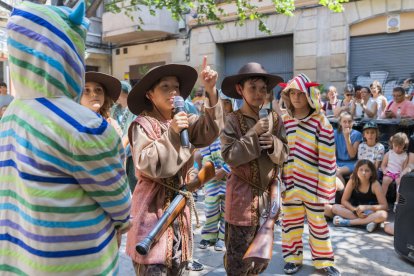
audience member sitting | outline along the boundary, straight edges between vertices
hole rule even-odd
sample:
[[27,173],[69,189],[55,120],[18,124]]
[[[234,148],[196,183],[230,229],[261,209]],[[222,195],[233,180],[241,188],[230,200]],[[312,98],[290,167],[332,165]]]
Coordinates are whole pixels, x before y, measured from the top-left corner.
[[355,167],[355,170],[345,188],[340,205],[337,204],[332,207],[332,212],[335,216],[333,222],[335,226],[345,226],[366,225],[366,230],[369,232],[373,232],[376,228],[378,224],[384,222],[387,218],[387,202],[382,192],[381,186],[377,180],[376,170],[374,165],[371,161],[363,159],[358,161]]
[[336,87],[334,86],[329,86],[327,94],[328,100],[323,104],[322,109],[325,113],[326,116],[333,116],[334,114],[334,110],[339,102],[337,96],[338,96]]
[[409,79],[405,79],[401,86],[405,90],[406,94],[407,101],[408,100],[414,102],[414,96],[413,98],[414,92],[414,79],[412,78],[407,78]]
[[387,119],[396,118],[409,118],[413,119],[414,117],[414,104],[406,99],[405,96],[405,90],[401,87],[395,87],[392,93],[393,99],[387,106],[384,111],[382,115],[382,118],[389,118]]
[[386,97],[382,94],[382,87],[379,81],[375,80],[370,86],[370,88],[372,95],[373,99],[376,101],[377,105],[377,113],[376,118],[381,118],[381,116],[387,105],[387,101]]
[[356,100],[356,103],[360,105],[362,110],[363,116],[361,117],[367,118],[371,118],[376,119],[377,117],[377,104],[375,100],[371,97],[372,94],[370,89],[367,87],[363,87],[361,90],[361,98],[360,100]]
[[409,143],[407,152],[408,154],[408,161],[406,165],[403,169],[400,175],[400,178],[404,175],[414,170],[414,133],[409,139]]
[[359,145],[358,150],[358,160],[365,159],[370,160],[374,164],[377,171],[380,167],[382,161],[384,157],[385,150],[384,146],[379,141],[379,130],[377,124],[374,122],[369,122],[364,125],[363,130],[363,134],[364,142]]
[[351,107],[353,103],[354,87],[351,85],[349,84],[345,87],[344,92],[344,98],[343,100],[339,100],[336,106],[333,111],[335,117],[337,117],[344,111],[351,113]]
[[[338,124],[338,129],[334,131],[336,148],[337,167],[337,171],[336,175],[341,181],[344,186],[345,183],[344,176],[350,175],[353,171],[357,156],[358,149],[359,145],[363,139],[362,135],[359,131],[352,129],[353,123],[353,118],[350,113],[345,111],[340,114]],[[344,187],[337,187],[337,190],[342,190]]]
[[358,85],[356,86],[355,87],[354,98],[351,103],[350,108],[350,112],[354,118],[362,118],[364,115],[364,111],[361,103],[362,101],[362,95],[361,91],[363,87]]
[[[407,164],[408,160],[408,155],[406,151],[408,146],[408,138],[405,133],[399,132],[392,136],[389,143],[390,149],[385,155],[381,166],[384,176],[383,175],[382,185],[383,195],[386,197],[389,185],[394,181],[396,181],[397,191],[400,183],[400,175],[404,168]],[[395,203],[394,210],[398,201],[398,192],[397,194],[397,198]]]

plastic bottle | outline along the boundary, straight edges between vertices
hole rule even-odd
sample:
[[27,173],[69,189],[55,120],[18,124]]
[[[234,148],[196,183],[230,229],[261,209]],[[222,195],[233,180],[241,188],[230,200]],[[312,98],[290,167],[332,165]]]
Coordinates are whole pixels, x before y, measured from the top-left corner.
[[399,106],[397,110],[396,117],[397,119],[401,119],[401,109]]

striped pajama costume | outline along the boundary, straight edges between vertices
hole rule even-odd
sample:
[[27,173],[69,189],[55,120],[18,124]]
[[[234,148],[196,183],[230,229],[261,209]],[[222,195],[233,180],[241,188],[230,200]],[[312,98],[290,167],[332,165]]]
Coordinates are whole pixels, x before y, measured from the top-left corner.
[[[215,240],[220,239],[224,240],[225,226],[224,212],[225,208],[226,179],[220,180],[212,180],[204,185],[205,202],[205,211],[206,221],[202,230],[202,239],[207,240]],[[221,156],[221,149],[220,140],[216,139],[211,145],[200,150],[203,164],[209,161],[213,162],[216,170],[223,168],[228,174],[231,170],[223,160]]]
[[9,59],[11,79],[17,95],[0,121],[0,275],[115,275],[119,272],[119,261],[117,235],[118,229],[128,227],[131,197],[122,162],[124,153],[120,138],[103,117],[73,101],[82,93],[84,81],[84,58],[87,21],[83,20],[84,11],[83,0],[74,11],[66,7],[62,8],[25,2],[13,9],[7,26]]
[[303,260],[303,247],[302,238],[305,214],[306,215],[309,228],[309,241],[314,268],[322,268],[333,264],[334,258],[332,247],[329,237],[329,231],[324,214],[324,204],[314,203],[309,203],[298,201],[296,202],[288,203],[284,203],[282,208],[283,214],[283,220],[282,224],[283,228],[282,233],[282,252],[285,262],[290,262],[298,264],[301,264]]
[[285,195],[283,199],[282,244],[283,256],[286,263],[290,262],[298,264],[302,264],[303,252],[302,236],[305,217],[306,215],[310,233],[310,242],[313,264],[317,269],[334,265],[334,256],[330,239],[328,226],[324,216],[324,205],[334,200],[335,192],[335,150],[333,129],[324,115],[315,112],[301,120],[297,120],[287,114],[282,117],[285,125],[290,152],[287,160],[284,164],[282,178],[285,189]]
[[220,239],[224,240],[225,224],[224,216],[226,184],[225,180],[218,181],[214,180],[205,184],[204,188],[205,200],[204,198],[206,222],[203,227],[202,232],[202,239],[209,240],[213,240]]

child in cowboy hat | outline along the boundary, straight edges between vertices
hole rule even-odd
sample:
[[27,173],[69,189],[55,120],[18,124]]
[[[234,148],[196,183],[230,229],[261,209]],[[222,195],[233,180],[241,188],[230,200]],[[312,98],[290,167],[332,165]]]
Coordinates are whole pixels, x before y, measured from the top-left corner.
[[[185,99],[190,93],[198,77],[197,71],[188,65],[170,64],[157,67],[149,71],[133,88],[127,99],[129,110],[138,116],[129,129],[129,138],[138,179],[133,195],[132,220],[133,225],[127,236],[127,245],[126,252],[132,258],[134,267],[137,275],[181,275],[185,270],[188,261],[192,259],[193,238],[191,228],[191,218],[188,205],[178,216],[175,220],[162,235],[146,256],[139,255],[135,248],[136,244],[145,238],[162,215],[164,211],[173,199],[177,189],[181,188],[187,180],[193,166],[194,160],[193,155],[195,148],[208,146],[216,139],[223,124],[222,106],[219,102],[216,87],[217,73],[208,67],[204,58],[203,69],[200,75],[201,81],[207,91],[208,100],[203,117],[192,114],[188,115],[184,112],[174,113],[173,101],[175,96],[180,96]],[[184,129],[188,129],[190,146],[186,148],[180,145],[180,132]]]
[[118,99],[120,95],[121,91],[121,85],[120,81],[116,78],[110,75],[98,72],[85,72],[85,86],[81,95],[80,104],[99,114],[107,120],[115,129],[120,137],[122,137],[122,130],[116,120],[112,119],[110,116],[110,110],[113,105]]
[[225,238],[226,252],[224,258],[224,265],[228,275],[241,275],[258,274],[266,269],[268,263],[260,264],[242,260],[243,256],[256,235],[260,225],[260,217],[266,213],[269,199],[268,194],[269,187],[275,180],[278,174],[278,167],[282,165],[288,152],[283,123],[280,117],[274,112],[269,113],[265,118],[259,119],[259,111],[265,102],[265,98],[279,82],[284,81],[279,76],[268,74],[259,63],[248,63],[243,66],[236,75],[229,76],[224,79],[222,85],[222,90],[225,95],[234,99],[243,99],[243,104],[240,109],[229,114],[226,119],[226,125],[221,135],[222,151],[222,156],[225,162],[231,167],[231,171],[227,178],[226,187],[225,210],[226,229]]
[[282,243],[282,250],[285,263],[284,270],[286,274],[294,274],[301,268],[303,260],[303,254],[302,235],[305,215],[307,216],[310,232],[310,241],[313,264],[318,269],[323,269],[329,275],[340,275],[339,271],[334,267],[334,256],[329,235],[329,229],[324,214],[324,205],[334,201],[335,196],[335,171],[336,167],[335,158],[334,133],[332,127],[326,117],[321,112],[321,106],[315,86],[319,85],[310,81],[304,74],[300,74],[287,83],[282,84],[282,96],[287,108],[287,113],[282,116],[287,134],[287,138],[290,150],[289,155],[283,167],[282,179],[285,186],[285,190],[283,198]]

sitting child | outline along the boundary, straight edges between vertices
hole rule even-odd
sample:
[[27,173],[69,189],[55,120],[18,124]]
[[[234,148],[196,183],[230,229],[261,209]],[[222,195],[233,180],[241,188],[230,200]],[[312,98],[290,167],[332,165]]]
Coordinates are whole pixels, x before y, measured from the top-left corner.
[[374,164],[368,160],[359,160],[356,164],[355,169],[345,188],[340,205],[337,204],[332,207],[332,213],[336,215],[333,220],[334,226],[343,226],[366,225],[366,230],[369,232],[373,232],[379,223],[384,222],[387,218],[387,202],[381,188],[381,186],[377,180],[377,174]]
[[[337,165],[337,170],[336,175],[344,186],[345,182],[344,176],[348,176],[353,172],[356,161],[359,144],[361,143],[362,139],[362,135],[359,131],[352,129],[354,123],[352,115],[348,112],[344,111],[339,116],[338,125],[338,129],[334,133],[335,137]],[[343,187],[337,187],[337,191],[343,190]]]
[[[408,160],[408,155],[406,151],[408,147],[408,136],[404,133],[400,132],[393,135],[390,139],[390,149],[385,155],[381,167],[384,174],[382,182],[382,188],[384,196],[388,195],[387,194],[388,188],[390,184],[394,181],[396,181],[397,189],[397,193],[400,182],[400,175],[404,167],[406,167]],[[397,201],[398,203],[398,192],[396,200],[394,207],[394,211]]]
[[377,124],[374,122],[369,122],[364,125],[363,130],[363,134],[364,142],[359,145],[358,152],[358,160],[365,159],[369,160],[374,163],[376,170],[378,170],[383,159],[385,150],[384,145],[378,142],[379,138],[379,130]]

